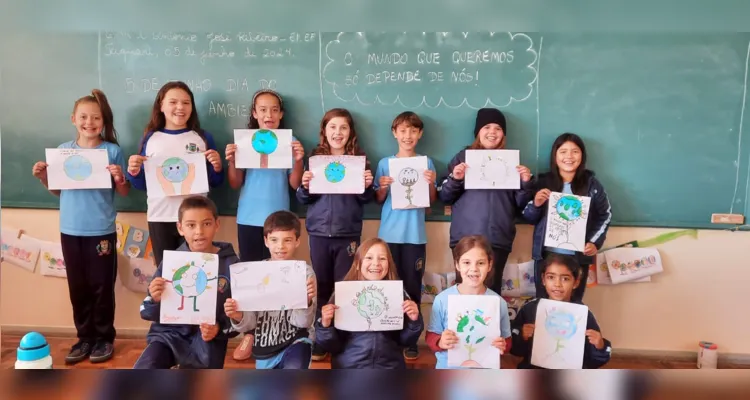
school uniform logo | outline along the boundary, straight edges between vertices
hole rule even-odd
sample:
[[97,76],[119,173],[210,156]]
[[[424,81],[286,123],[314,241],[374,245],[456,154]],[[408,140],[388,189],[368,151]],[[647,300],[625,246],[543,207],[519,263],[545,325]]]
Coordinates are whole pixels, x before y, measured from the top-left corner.
[[416,271],[419,271],[423,269],[424,267],[424,263],[425,259],[423,258],[418,258],[415,264]]
[[111,254],[111,250],[110,243],[108,240],[102,240],[97,246],[97,251],[99,256],[102,256]]
[[198,146],[196,143],[188,143],[190,144],[186,144],[185,148],[188,153],[195,153],[199,151]]
[[356,251],[357,245],[356,241],[352,241],[348,247],[347,249],[349,257],[353,257]]
[[226,277],[220,276],[218,280],[218,285],[217,289],[219,293],[223,294],[227,290],[228,284],[228,280]]

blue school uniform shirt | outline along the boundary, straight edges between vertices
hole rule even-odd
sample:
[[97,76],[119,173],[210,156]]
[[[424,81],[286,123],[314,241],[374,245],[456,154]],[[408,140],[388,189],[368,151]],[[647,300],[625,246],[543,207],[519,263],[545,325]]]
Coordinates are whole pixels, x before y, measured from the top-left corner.
[[[277,211],[290,211],[289,179],[292,169],[246,169],[243,186],[238,201],[237,224],[262,227],[269,215]],[[298,141],[293,135],[292,140]],[[294,154],[292,160],[294,164]]]
[[[117,213],[114,205],[115,185],[114,180],[112,189],[89,189],[61,190],[60,197],[60,232],[67,235],[88,237],[107,235],[115,232],[115,222]],[[109,165],[120,165],[125,175],[126,167],[121,149],[118,145],[108,142],[103,142],[94,149],[105,149],[108,154]],[[67,149],[83,149],[75,140],[61,144],[58,148]]]
[[[427,331],[440,335],[444,330],[448,328],[448,296],[453,295],[460,295],[457,283],[442,292],[435,297],[433,304],[431,316]],[[484,295],[500,297],[500,316],[499,314],[501,336],[504,338],[511,338],[510,321],[507,302],[495,292],[487,288]],[[447,351],[436,352],[436,369],[469,369],[460,367],[448,367],[447,363],[448,357]]]
[[[382,207],[381,220],[379,230],[378,237],[388,243],[409,244],[427,244],[425,221],[425,208],[405,209],[393,209],[390,189]],[[381,176],[389,176],[389,160],[397,157],[395,155],[380,160],[378,164],[375,177],[373,182],[379,182]],[[432,160],[428,157],[428,169],[435,172],[436,170]]]
[[[545,246],[545,250],[549,252],[560,254],[575,255],[576,253],[575,251],[571,250],[558,248],[548,247]],[[574,194],[572,190],[572,187],[570,183],[564,183],[563,189],[562,192],[564,194]]]

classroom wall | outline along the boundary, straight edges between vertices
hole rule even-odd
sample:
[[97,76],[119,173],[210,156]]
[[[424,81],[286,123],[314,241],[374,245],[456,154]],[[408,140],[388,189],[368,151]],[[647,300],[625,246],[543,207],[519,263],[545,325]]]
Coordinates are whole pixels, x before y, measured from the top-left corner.
[[[716,342],[722,353],[750,355],[750,320],[745,309],[747,284],[750,280],[750,233],[708,230],[700,230],[697,239],[683,237],[658,247],[664,263],[665,272],[653,277],[651,283],[629,284],[588,288],[585,300],[596,316],[606,337],[612,341],[615,348],[642,351],[696,351],[698,341],[705,340]],[[65,280],[31,273],[4,262],[0,282],[0,324],[8,330],[13,329],[65,330],[73,333],[72,314]],[[2,226],[22,229],[31,236],[43,240],[59,241],[57,210],[2,209]],[[117,290],[116,328],[122,333],[144,334],[149,324],[140,319],[138,309],[144,295],[131,292],[118,285]],[[451,258],[448,246],[449,223],[428,222],[427,271],[445,272],[451,269]],[[637,239],[645,239],[670,231],[665,229],[635,228],[611,228],[605,247]],[[530,259],[532,226],[521,225],[509,261],[525,261]],[[236,243],[236,226],[232,217],[222,217],[218,240]],[[142,213],[122,213],[118,219],[135,226],[147,229],[146,216]],[[363,238],[377,236],[378,221],[366,221]],[[304,234],[298,255],[309,261],[307,238]],[[422,311],[429,315],[430,305],[425,305]]]

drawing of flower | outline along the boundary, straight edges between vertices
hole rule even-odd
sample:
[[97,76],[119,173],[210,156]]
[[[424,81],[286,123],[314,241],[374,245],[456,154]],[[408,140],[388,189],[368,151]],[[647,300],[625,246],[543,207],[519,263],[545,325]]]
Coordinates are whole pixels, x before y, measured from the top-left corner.
[[[486,339],[485,333],[491,318],[483,316],[483,310],[476,309],[457,314],[458,323],[456,331],[463,345],[467,349],[468,355],[468,359],[461,364],[462,367],[468,367],[479,368],[483,367],[479,363],[472,359],[472,354],[477,350],[473,347]],[[473,341],[472,336],[475,338]]]

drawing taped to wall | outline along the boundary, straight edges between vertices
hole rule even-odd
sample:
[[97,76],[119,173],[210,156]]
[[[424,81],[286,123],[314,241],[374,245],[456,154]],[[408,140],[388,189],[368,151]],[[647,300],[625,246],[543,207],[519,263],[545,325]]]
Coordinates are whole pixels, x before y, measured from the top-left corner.
[[[218,280],[218,255],[209,253],[198,253],[183,251],[164,251],[162,274],[167,284],[162,295],[160,311],[160,322],[164,324],[185,324],[198,325],[202,323],[215,324],[217,295],[217,286],[211,282]],[[185,302],[186,298],[189,302],[186,309]]]
[[588,307],[578,304],[547,299],[539,299],[536,314],[531,363],[536,366],[551,369],[582,369],[586,338],[585,334],[588,317]]
[[402,306],[404,299],[402,281],[344,281],[335,283],[335,303],[339,308],[334,315],[334,324],[337,329],[348,331],[375,331],[398,330],[403,329],[404,315]]
[[603,255],[606,258],[609,276],[613,284],[616,284],[638,280],[663,272],[662,260],[657,249],[653,248],[617,248],[606,251]]
[[246,169],[289,169],[293,167],[292,130],[288,129],[279,129],[275,130],[263,129],[234,129],[234,140],[237,145],[235,164],[237,168]]
[[466,176],[465,185],[466,189],[520,189],[520,173],[516,170],[520,163],[520,152],[517,150],[466,150],[466,164],[470,167],[466,169]]
[[584,249],[586,238],[586,230],[591,197],[573,195],[556,192],[551,192],[548,202],[548,211],[544,245],[550,247],[572,250],[582,252]]

